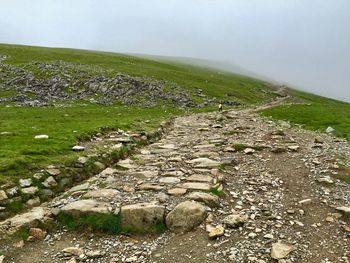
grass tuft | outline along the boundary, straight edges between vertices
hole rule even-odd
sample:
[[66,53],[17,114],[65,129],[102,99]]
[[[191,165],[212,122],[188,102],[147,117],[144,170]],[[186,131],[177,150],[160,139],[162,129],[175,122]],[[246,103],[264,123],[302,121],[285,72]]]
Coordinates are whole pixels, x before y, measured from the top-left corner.
[[121,224],[120,215],[110,214],[86,215],[79,218],[75,218],[67,213],[61,212],[56,217],[58,222],[64,225],[71,230],[84,230],[88,229],[92,231],[105,233],[112,234],[117,234],[121,233],[122,229],[121,228]]

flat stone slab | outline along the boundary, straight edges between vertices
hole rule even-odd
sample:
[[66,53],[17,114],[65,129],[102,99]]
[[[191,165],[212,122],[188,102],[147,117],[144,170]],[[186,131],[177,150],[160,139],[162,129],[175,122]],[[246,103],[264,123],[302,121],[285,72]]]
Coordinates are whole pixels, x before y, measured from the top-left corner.
[[184,172],[180,171],[167,171],[169,172],[165,172],[161,175],[163,176],[178,177],[180,177],[184,175]]
[[69,192],[73,192],[80,191],[88,190],[90,185],[89,183],[85,183],[72,187],[73,188],[69,189]]
[[188,181],[195,182],[202,182],[211,183],[213,179],[212,177],[208,175],[195,174],[193,175],[192,175],[185,179]]
[[160,184],[152,183],[143,183],[145,184],[141,184],[139,187],[140,190],[145,190],[160,191],[164,189],[164,187],[159,185]]
[[338,207],[335,209],[345,214],[346,215],[350,215],[350,206],[346,207],[347,206],[340,206],[342,207]]
[[137,167],[137,165],[135,165],[134,161],[133,161],[130,159],[124,159],[126,160],[122,160],[117,163],[117,165],[123,168],[130,169],[138,168]]
[[188,199],[204,203],[210,207],[219,207],[220,204],[219,197],[215,195],[209,193],[199,192],[191,192],[187,197]]
[[199,190],[206,191],[210,190],[211,186],[211,185],[207,183],[197,182],[188,182],[181,185],[182,189],[183,188],[194,190]]
[[159,179],[159,183],[166,184],[176,184],[180,182],[181,180],[179,178],[173,177],[163,177]]
[[32,186],[30,187],[22,188],[21,191],[22,193],[27,194],[34,194],[39,191],[38,187],[34,186]]
[[23,226],[30,225],[34,225],[35,222],[39,222],[43,221],[44,218],[47,213],[47,212],[44,208],[40,207],[36,207],[34,208],[28,212],[23,214],[17,215],[11,218],[4,221],[0,224],[0,231],[1,233],[3,228],[6,232],[12,233],[16,231],[19,228]]
[[61,211],[66,213],[76,218],[77,218],[83,215],[96,214],[106,214],[110,213],[109,209],[108,208],[108,204],[103,202],[99,202],[95,200],[91,199],[86,199],[88,200],[81,200],[73,202],[61,208]]
[[167,193],[170,195],[176,196],[180,196],[186,194],[187,190],[188,189],[180,188],[171,188],[173,189],[169,189]]
[[165,216],[165,208],[166,207],[150,203],[138,203],[136,204],[123,206],[120,211],[121,219],[121,224],[123,231],[130,232],[152,232],[156,231],[156,227],[160,225],[160,224],[164,224]]
[[130,174],[130,175],[141,178],[150,178],[158,176],[158,172],[156,171],[138,171],[140,172],[135,172]]
[[109,167],[108,167],[99,173],[101,174],[99,175],[103,176],[107,176],[112,175],[117,172],[117,170],[113,168]]
[[114,198],[119,195],[120,195],[120,192],[118,190],[112,189],[96,189],[98,190],[93,190],[86,193],[83,197],[86,198],[103,198],[110,199]]
[[217,167],[221,165],[223,163],[216,161],[212,160],[208,158],[198,158],[188,161],[188,163],[194,165],[195,167],[204,168],[208,168]]
[[157,145],[158,148],[163,149],[177,149],[177,147],[173,144],[164,144],[162,145]]

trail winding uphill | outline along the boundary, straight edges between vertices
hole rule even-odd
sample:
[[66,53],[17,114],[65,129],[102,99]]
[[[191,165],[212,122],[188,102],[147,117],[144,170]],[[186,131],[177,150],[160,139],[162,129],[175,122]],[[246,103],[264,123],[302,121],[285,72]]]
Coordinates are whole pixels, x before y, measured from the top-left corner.
[[[13,242],[7,238],[0,242],[0,249],[5,255],[5,262],[194,262],[335,262],[350,262],[350,185],[337,179],[342,176],[338,160],[350,160],[350,147],[347,142],[330,136],[298,129],[284,122],[275,122],[261,117],[252,110],[215,112],[203,113],[177,118],[160,141],[145,147],[128,159],[119,162],[116,168],[107,168],[102,172],[31,212],[0,223],[3,233],[11,231],[24,221],[32,227],[29,239],[34,241],[17,242],[14,247]],[[85,230],[74,231],[61,228],[44,233],[38,221],[50,222],[63,213],[68,218],[78,221],[89,216],[106,217],[119,226],[122,234],[102,234]],[[129,234],[129,232],[163,232],[162,234]]]

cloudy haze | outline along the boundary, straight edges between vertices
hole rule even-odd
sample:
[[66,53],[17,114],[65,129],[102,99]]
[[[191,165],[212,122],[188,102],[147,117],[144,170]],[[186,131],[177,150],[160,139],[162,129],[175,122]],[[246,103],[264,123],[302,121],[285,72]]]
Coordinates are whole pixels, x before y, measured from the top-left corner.
[[350,101],[350,0],[170,0],[21,0],[0,0],[0,42],[7,43],[91,49],[130,53],[136,53],[199,58],[231,62],[256,73],[309,91],[343,100]]

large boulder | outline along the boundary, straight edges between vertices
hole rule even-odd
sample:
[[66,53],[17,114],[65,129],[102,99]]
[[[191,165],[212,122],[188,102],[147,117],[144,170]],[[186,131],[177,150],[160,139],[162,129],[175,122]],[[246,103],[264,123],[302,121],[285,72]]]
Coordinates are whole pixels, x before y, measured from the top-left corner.
[[88,200],[81,200],[73,202],[61,208],[61,211],[76,218],[78,218],[84,215],[99,214],[106,214],[110,213],[109,209],[108,208],[108,204],[103,202],[99,202],[95,200],[91,199],[86,199]]
[[138,203],[136,204],[123,206],[120,211],[121,219],[121,226],[123,231],[130,232],[138,232],[142,233],[149,232],[156,232],[160,228],[164,226],[165,208],[166,207],[150,203]]
[[197,202],[190,201],[186,201],[179,204],[167,215],[166,220],[166,224],[169,229],[174,232],[178,233],[182,233],[187,232],[193,229],[199,225],[205,220],[206,216],[206,211],[205,207]]

